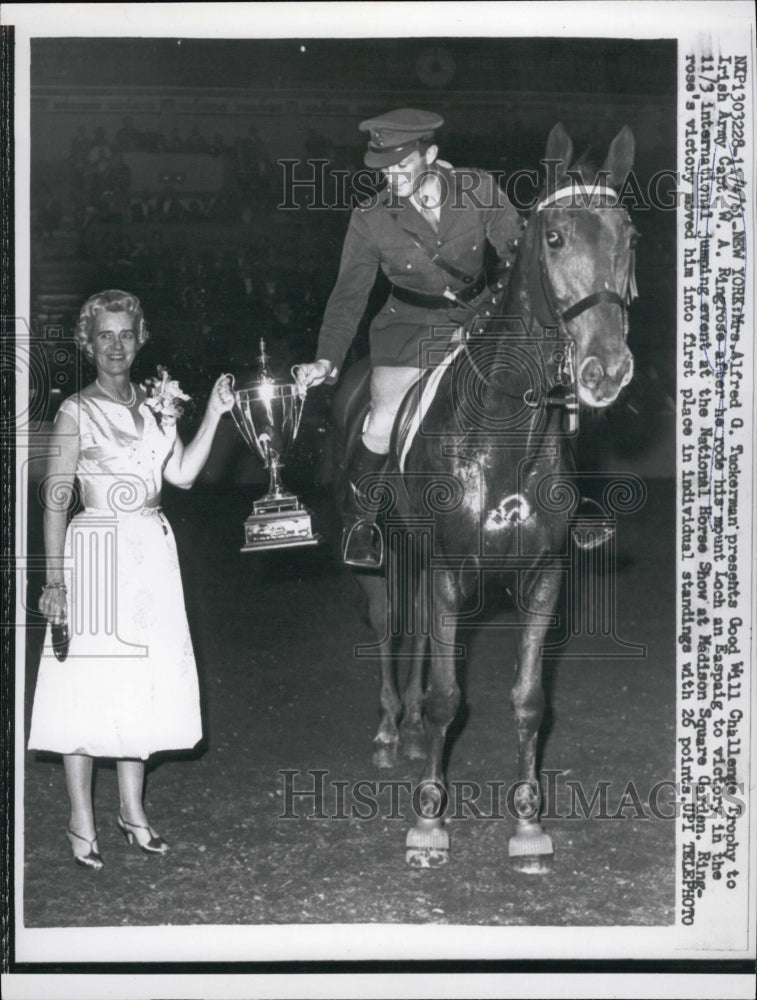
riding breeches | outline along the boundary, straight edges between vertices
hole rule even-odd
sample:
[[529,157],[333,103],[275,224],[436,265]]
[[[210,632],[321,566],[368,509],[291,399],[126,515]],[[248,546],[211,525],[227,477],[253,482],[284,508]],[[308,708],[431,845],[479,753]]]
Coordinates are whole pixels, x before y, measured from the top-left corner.
[[363,444],[371,451],[380,454],[388,454],[393,424],[405,394],[422,373],[422,369],[415,367],[400,367],[378,366],[372,369],[371,378],[371,408],[362,435]]

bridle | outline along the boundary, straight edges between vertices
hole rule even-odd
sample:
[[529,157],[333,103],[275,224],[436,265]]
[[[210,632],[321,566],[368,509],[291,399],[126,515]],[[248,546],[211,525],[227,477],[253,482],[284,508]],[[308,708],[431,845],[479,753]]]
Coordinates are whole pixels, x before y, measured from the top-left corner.
[[[527,293],[533,315],[543,330],[557,330],[557,338],[562,343],[544,359],[547,375],[548,388],[545,397],[523,398],[527,406],[537,409],[544,401],[548,409],[564,411],[567,423],[566,430],[572,434],[577,428],[578,410],[577,383],[575,365],[575,344],[568,331],[566,324],[597,305],[604,302],[616,305],[621,309],[624,333],[627,329],[627,308],[638,295],[635,277],[635,253],[632,246],[629,250],[627,265],[621,281],[621,292],[603,289],[592,292],[562,310],[559,306],[550,280],[542,247],[542,232],[545,224],[543,210],[571,197],[574,205],[578,188],[567,186],[557,189],[538,203],[535,210],[537,228],[531,240],[530,256],[527,262]],[[603,204],[593,207],[609,207],[622,211],[629,224],[631,220],[624,208],[619,205],[617,192],[608,186],[601,185],[590,190],[590,198],[601,197]],[[469,362],[482,380],[486,381],[470,351],[467,335],[463,340]],[[585,204],[579,207],[591,211],[588,192],[584,189]]]
[[[559,307],[552,287],[543,253],[541,236],[544,223],[543,209],[556,206],[565,198],[576,199],[576,187],[561,187],[540,201],[535,210],[538,229],[531,246],[532,257],[528,271],[528,293],[534,316],[543,328],[558,327],[564,335],[566,324],[588,310],[603,302],[614,304],[620,307],[623,315],[624,329],[626,328],[626,314],[628,306],[638,295],[635,277],[635,253],[632,247],[629,251],[629,258],[620,293],[616,291],[601,289],[590,293],[571,305],[563,309]],[[617,203],[618,195],[614,189],[603,186],[591,190],[591,196],[599,196],[607,200],[613,199],[616,205],[603,207],[619,207],[629,221],[628,215]],[[591,205],[582,206],[591,211]]]
[[[590,293],[565,308],[559,306],[549,275],[542,245],[542,236],[545,223],[544,209],[556,206],[568,197],[575,204],[577,189],[573,186],[559,188],[539,202],[535,210],[537,230],[532,239],[528,264],[527,292],[533,315],[543,329],[557,330],[557,338],[565,342],[564,349],[559,349],[546,361],[548,368],[552,368],[549,379],[551,386],[547,394],[547,406],[563,409],[566,413],[569,431],[573,431],[577,424],[578,404],[573,340],[570,338],[566,324],[602,302],[616,305],[621,309],[624,332],[627,328],[627,307],[637,295],[635,276],[635,255],[632,247],[629,251],[629,257],[620,292],[602,288]],[[620,208],[630,224],[630,219],[624,209],[617,205],[618,196],[615,190],[607,186],[592,188],[591,197],[599,196],[603,203],[601,207]],[[580,207],[591,210],[585,190],[586,204]],[[616,204],[608,207],[610,200]]]

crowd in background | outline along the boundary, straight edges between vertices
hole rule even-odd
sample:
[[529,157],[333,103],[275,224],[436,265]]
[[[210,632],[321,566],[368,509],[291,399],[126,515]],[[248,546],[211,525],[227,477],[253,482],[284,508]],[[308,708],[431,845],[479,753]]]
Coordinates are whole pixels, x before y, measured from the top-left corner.
[[[131,116],[126,116],[111,139],[102,125],[95,127],[92,135],[85,126],[79,126],[71,142],[69,156],[72,207],[77,222],[84,228],[96,221],[153,221],[170,222],[207,217],[226,220],[248,207],[265,201],[274,182],[274,167],[255,126],[228,142],[219,132],[209,139],[196,124],[185,135],[176,127],[167,133],[136,130]],[[137,152],[157,154],[166,153],[191,153],[211,156],[222,161],[222,188],[213,199],[183,198],[167,180],[158,191],[144,192],[133,189],[131,172],[124,155]]]
[[[217,132],[210,138],[195,124],[185,132],[175,126],[166,132],[138,130],[131,116],[125,116],[112,138],[104,127],[79,125],[70,143],[69,155],[71,208],[77,225],[84,229],[98,221],[151,222],[205,221],[232,222],[241,218],[249,222],[251,214],[260,207],[275,207],[282,199],[281,173],[255,125],[249,125],[244,132],[229,139]],[[177,191],[169,178],[151,192],[136,190],[125,155],[137,152],[157,154],[186,153],[208,155],[221,161],[222,186],[209,197],[203,197],[197,192],[184,193]],[[505,142],[502,136],[451,132],[445,137],[444,156],[459,166],[484,166],[488,169],[513,171],[536,161],[543,138],[516,119]],[[330,137],[312,127],[307,129],[301,152],[302,160],[327,161],[331,171],[353,170],[361,167],[361,145],[357,138],[353,149],[338,147]],[[45,210],[40,205],[40,225],[45,232],[55,220],[51,205]],[[296,200],[306,202],[308,195],[297,193]],[[41,192],[50,203],[50,192]],[[492,149],[501,151],[492,158]]]
[[[254,124],[230,141],[217,134],[210,138],[194,125],[184,134],[177,127],[164,134],[138,130],[128,115],[111,137],[105,128],[78,126],[69,146],[67,182],[33,171],[32,201],[33,262],[55,252],[48,240],[65,222],[76,236],[75,255],[92,286],[136,289],[153,320],[168,327],[164,348],[195,357],[204,366],[216,350],[227,355],[227,363],[243,363],[261,336],[266,338],[281,368],[310,356],[325,302],[336,272],[345,219],[333,218],[330,213],[282,213],[275,210],[280,197],[270,157]],[[133,189],[128,153],[199,153],[222,159],[221,189],[211,192],[177,192],[169,182],[147,193]],[[330,156],[325,137],[310,129],[302,156]],[[32,268],[32,289],[45,291]]]
[[[137,289],[151,317],[164,328],[162,346],[177,357],[190,358],[201,373],[216,355],[230,365],[243,365],[256,355],[258,339],[264,336],[283,373],[290,363],[311,358],[328,294],[335,281],[348,211],[279,211],[282,192],[280,169],[254,124],[245,126],[238,136],[207,135],[196,125],[163,133],[138,129],[129,115],[111,135],[105,127],[78,125],[69,145],[67,180],[32,173],[32,291],[40,287],[35,277],[34,257],[66,219],[76,237],[77,265],[87,287],[72,290],[86,295],[93,286]],[[514,117],[506,135],[447,132],[441,155],[456,165],[508,171],[538,164],[545,138],[531,126]],[[220,159],[222,184],[216,192],[176,192],[168,182],[148,193],[133,189],[128,153],[197,153]],[[639,220],[645,243],[640,265],[649,262],[646,296],[644,273],[640,273],[642,297],[633,309],[650,331],[656,328],[654,261],[675,259],[665,232],[654,232],[655,217]],[[355,170],[362,164],[361,137],[356,136],[354,149],[342,147],[313,127],[303,136],[301,159],[324,160],[335,170]],[[673,338],[666,338],[664,358],[657,337],[647,365],[643,365],[644,344],[637,344],[638,374],[655,364],[663,373],[675,373]],[[364,323],[353,351],[359,355],[366,347]],[[304,208],[309,192],[299,191],[296,198]],[[666,392],[674,375],[665,375]],[[593,138],[576,139],[580,147]],[[374,295],[381,297],[380,281]]]

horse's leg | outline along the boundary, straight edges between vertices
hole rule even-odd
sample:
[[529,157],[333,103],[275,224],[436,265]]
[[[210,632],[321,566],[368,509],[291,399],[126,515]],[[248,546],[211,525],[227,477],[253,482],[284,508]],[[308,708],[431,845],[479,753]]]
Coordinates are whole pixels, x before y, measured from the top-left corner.
[[402,751],[405,756],[411,759],[420,759],[426,756],[426,743],[423,725],[423,707],[424,703],[423,674],[428,638],[428,605],[427,584],[428,572],[426,568],[422,568],[419,573],[419,580],[415,595],[414,630],[410,663],[402,692],[403,715],[400,725],[400,735]]
[[373,741],[373,762],[379,768],[390,768],[396,766],[398,754],[399,736],[397,725],[401,711],[401,703],[396,685],[392,639],[389,626],[386,582],[382,574],[356,573],[357,578],[367,598],[369,623],[379,642],[379,655],[381,676],[380,697],[380,719],[379,726]]
[[543,715],[544,703],[541,648],[558,600],[561,583],[561,572],[553,567],[542,571],[528,598],[528,608],[518,611],[524,627],[520,639],[516,681],[511,693],[511,704],[517,726],[519,745],[519,774],[513,801],[517,816],[515,835],[509,840],[509,854],[512,864],[517,870],[527,873],[543,873],[549,869],[553,850],[551,839],[544,833],[539,818],[541,795],[536,769],[537,736]]
[[453,652],[456,625],[443,622],[446,617],[451,621],[461,605],[461,597],[453,572],[437,570],[434,574],[430,615],[432,626],[430,640],[430,670],[425,702],[426,763],[419,787],[413,797],[413,805],[419,812],[415,825],[408,833],[406,841],[406,861],[414,867],[435,867],[448,862],[449,836],[444,826],[443,815],[446,807],[447,793],[443,775],[443,756],[446,734],[458,708],[460,695]]
[[405,685],[402,692],[403,713],[399,729],[403,755],[410,759],[421,759],[426,757],[426,739],[423,722],[424,693],[423,686],[423,672],[427,647],[427,636],[421,634],[413,637],[412,652]]

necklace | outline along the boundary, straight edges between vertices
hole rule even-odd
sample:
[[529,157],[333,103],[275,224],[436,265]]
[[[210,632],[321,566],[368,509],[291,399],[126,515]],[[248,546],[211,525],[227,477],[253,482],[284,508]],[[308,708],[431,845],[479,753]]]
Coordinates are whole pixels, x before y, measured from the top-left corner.
[[111,400],[127,407],[131,407],[136,400],[136,390],[132,382],[130,384],[130,394],[127,399],[123,399],[113,394],[104,387],[99,381],[99,379],[95,378],[96,383],[105,396]]

